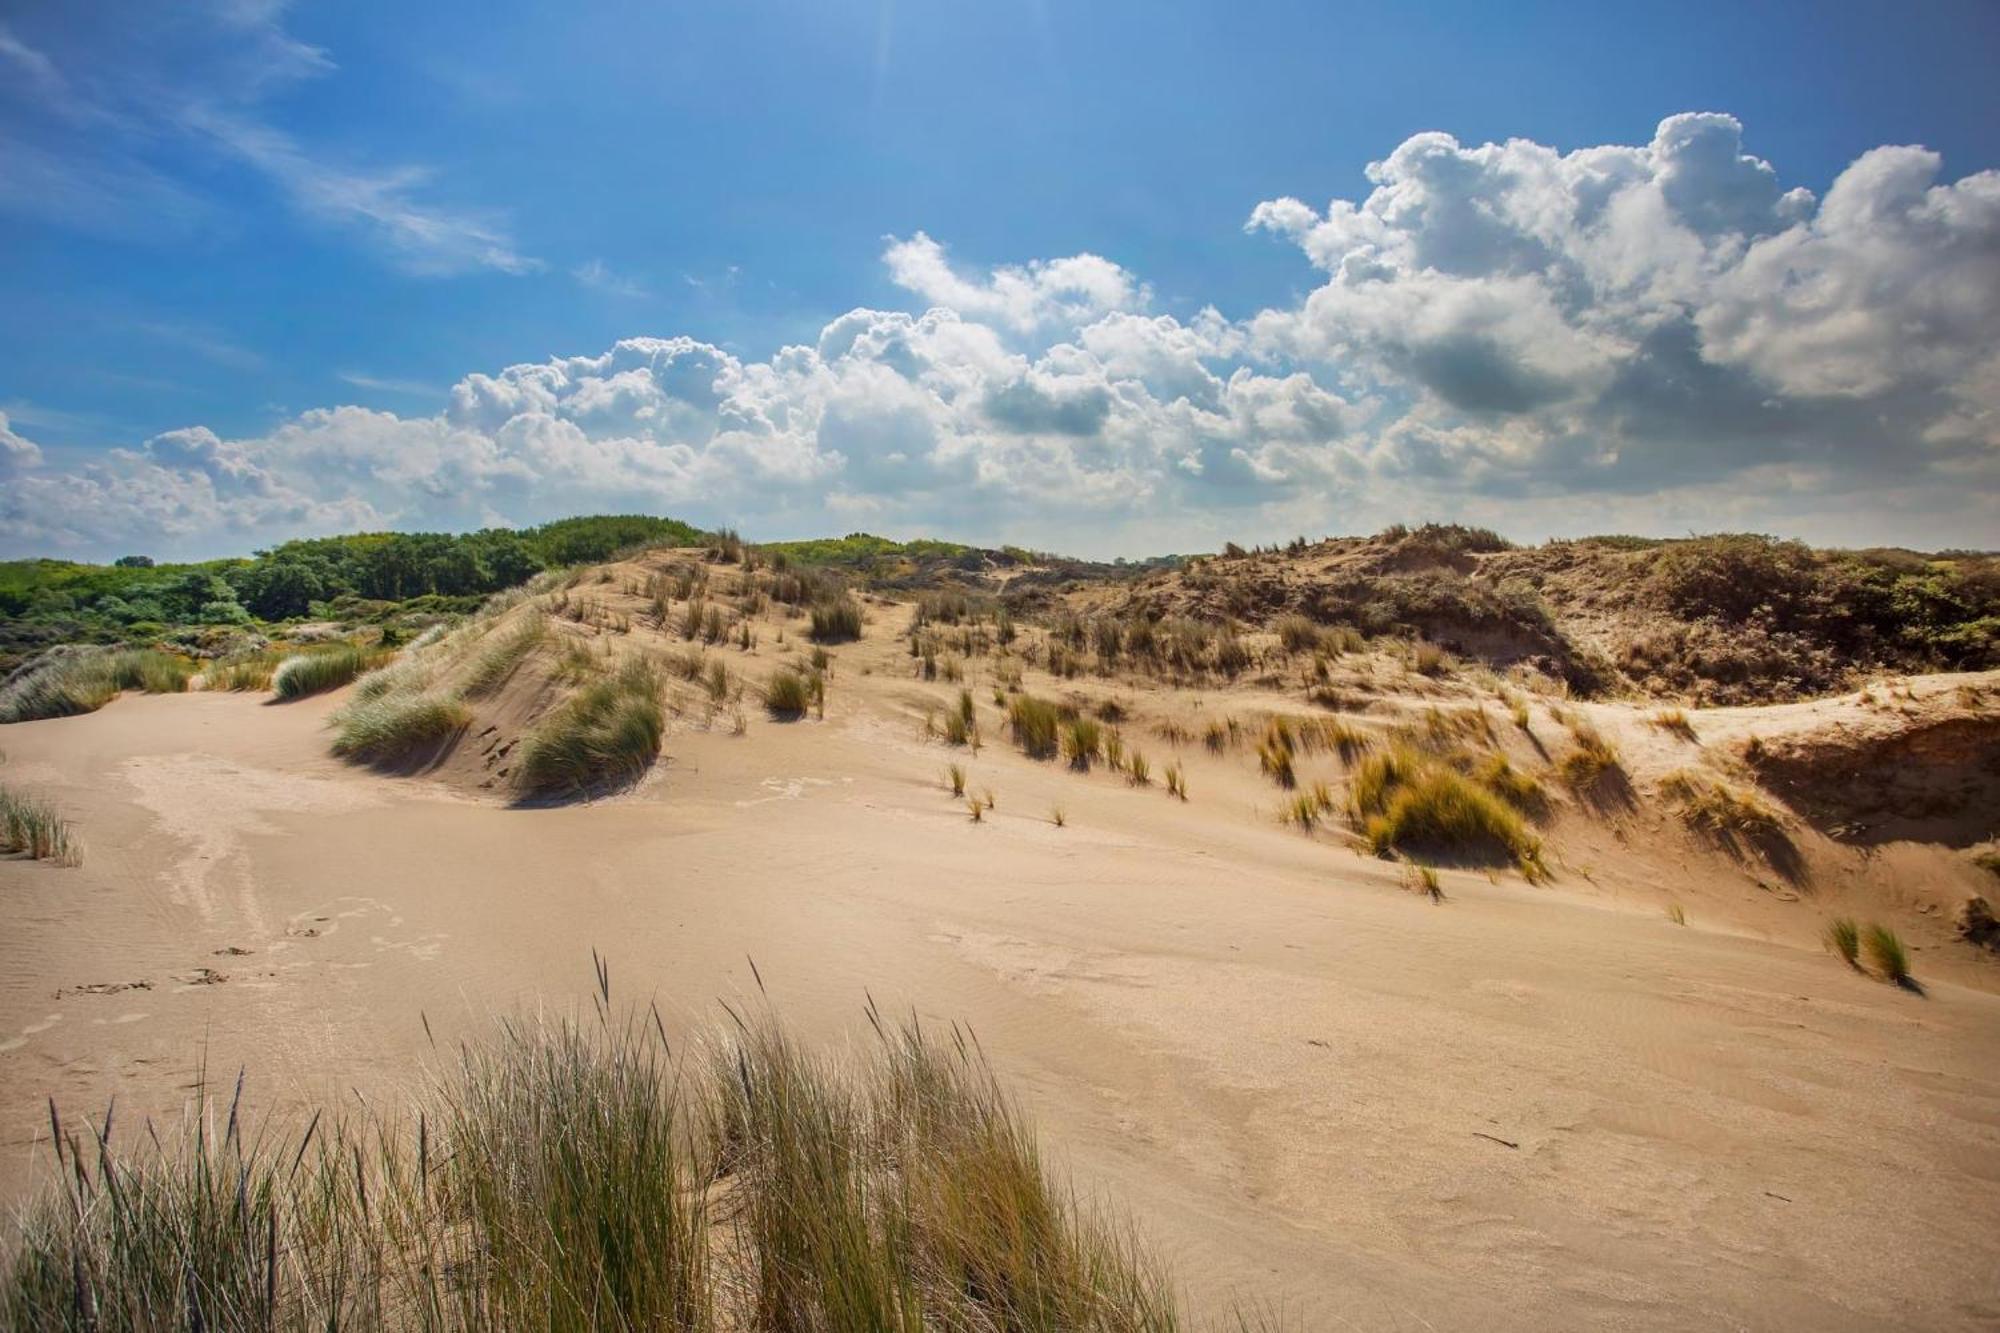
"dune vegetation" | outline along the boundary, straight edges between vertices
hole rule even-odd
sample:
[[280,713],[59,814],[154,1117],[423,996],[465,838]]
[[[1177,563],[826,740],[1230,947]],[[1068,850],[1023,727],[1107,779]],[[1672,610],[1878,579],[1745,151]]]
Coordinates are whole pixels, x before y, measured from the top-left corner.
[[603,972],[594,1017],[517,1020],[462,1050],[406,1111],[333,1112],[253,1129],[241,1112],[242,1081],[225,1108],[198,1103],[176,1129],[78,1123],[52,1112],[55,1179],[19,1217],[0,1285],[0,1322],[13,1329],[483,1329],[869,1330],[930,1328],[1138,1333],[1187,1327],[1171,1277],[1119,1215],[1089,1204],[1045,1166],[1036,1134],[965,1036],[870,1016],[876,1041],[840,1060],[802,1046],[771,1019],[746,1020],[712,1037],[671,1048],[654,1014],[614,1017]]
[[519,784],[527,791],[548,794],[570,793],[632,781],[643,774],[657,758],[665,731],[659,671],[649,662],[634,658],[612,673],[586,685],[537,724],[525,741]]
[[81,863],[81,847],[70,826],[53,804],[47,800],[0,787],[0,852],[24,855],[34,860],[47,860],[59,865],[73,866]]
[[310,648],[284,658],[274,669],[271,676],[271,685],[279,700],[295,700],[345,686],[366,672],[383,664],[393,656],[393,650],[368,649],[349,642]]
[[0,691],[0,724],[90,713],[128,689],[152,694],[185,692],[193,669],[187,658],[154,649],[116,650],[73,648],[54,652],[14,675]]

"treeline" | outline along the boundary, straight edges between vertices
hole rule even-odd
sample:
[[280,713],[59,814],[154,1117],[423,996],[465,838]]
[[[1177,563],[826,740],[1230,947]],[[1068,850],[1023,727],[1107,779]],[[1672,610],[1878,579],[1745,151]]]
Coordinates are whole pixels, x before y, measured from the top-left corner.
[[405,603],[418,598],[476,598],[519,584],[544,569],[604,560],[621,549],[642,545],[692,545],[705,540],[702,531],[677,520],[641,515],[572,517],[527,529],[488,529],[471,533],[373,533],[290,541],[243,559],[157,566],[146,556],[126,556],[108,567],[42,559],[0,564],[0,617],[17,621],[66,621],[81,627],[245,623],[253,619],[275,621],[317,614],[333,604],[360,602]]

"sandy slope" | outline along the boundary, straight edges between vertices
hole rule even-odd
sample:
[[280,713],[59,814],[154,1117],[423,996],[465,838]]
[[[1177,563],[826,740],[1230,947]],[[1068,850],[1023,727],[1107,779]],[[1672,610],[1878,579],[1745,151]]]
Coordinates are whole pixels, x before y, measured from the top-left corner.
[[[445,785],[366,774],[326,758],[322,723],[334,700],[276,708],[242,696],[127,697],[94,716],[5,728],[6,781],[46,789],[78,819],[89,860],[75,871],[0,861],[0,1196],[17,1199],[41,1165],[47,1095],[83,1112],[118,1094],[122,1117],[177,1112],[204,1054],[213,1078],[247,1065],[260,1109],[347,1095],[392,1096],[427,1052],[422,1015],[444,1043],[521,1004],[581,1002],[596,946],[625,995],[655,994],[678,1025],[707,1023],[717,998],[751,991],[750,956],[785,1016],[808,1032],[858,1040],[864,990],[886,1005],[970,1023],[1080,1177],[1131,1205],[1201,1300],[1275,1299],[1313,1328],[1993,1327],[2000,1319],[2000,1005],[1979,968],[1919,952],[1927,999],[1854,974],[1807,945],[1814,927],[1761,924],[1776,908],[1699,860],[1634,859],[1622,880],[1682,874],[1649,897],[1571,872],[1552,890],[1448,871],[1442,907],[1398,889],[1391,868],[1277,826],[1274,794],[1242,760],[1185,749],[1195,800],[1031,763],[997,742],[969,765],[999,806],[978,826],[936,784],[947,753],[917,736],[921,704],[949,694],[903,677],[893,643],[873,641],[844,653],[827,720],[675,735],[668,762],[636,793],[588,806],[514,810]],[[1667,896],[1693,901],[1686,930],[1659,913]]]

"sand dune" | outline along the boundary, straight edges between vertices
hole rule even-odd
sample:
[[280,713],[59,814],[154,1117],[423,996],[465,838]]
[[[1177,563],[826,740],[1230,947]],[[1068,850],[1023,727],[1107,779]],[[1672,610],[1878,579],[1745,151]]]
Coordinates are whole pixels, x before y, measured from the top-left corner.
[[[853,1037],[865,1000],[971,1026],[1081,1180],[1129,1205],[1202,1300],[1270,1299],[1313,1328],[1994,1327],[2000,1309],[2000,972],[1950,937],[1945,910],[1978,879],[1950,850],[1898,842],[1855,849],[1796,823],[1804,883],[1700,845],[1652,794],[1658,776],[1689,761],[1634,709],[1588,709],[1623,744],[1637,799],[1610,817],[1564,808],[1553,827],[1554,883],[1445,869],[1441,906],[1400,887],[1397,867],[1279,824],[1276,792],[1246,756],[1146,740],[1158,763],[1179,753],[1194,799],[1028,759],[1000,741],[991,704],[980,704],[989,744],[973,759],[922,738],[923,707],[950,703],[957,688],[911,679],[897,608],[878,606],[868,639],[840,650],[825,720],[679,720],[663,761],[636,789],[592,803],[514,809],[467,764],[428,780],[356,769],[329,756],[324,726],[340,695],[280,707],[226,693],[124,698],[95,715],[6,727],[7,781],[46,790],[74,816],[88,847],[80,869],[0,861],[0,1196],[18,1199],[45,1166],[46,1097],[86,1112],[117,1095],[121,1116],[176,1113],[201,1062],[228,1079],[243,1066],[258,1111],[347,1096],[393,1098],[430,1047],[522,1006],[581,1004],[598,948],[624,993],[654,994],[675,1025],[707,1023],[716,999],[752,990],[751,959],[779,1009],[807,1035]],[[1814,944],[1825,915],[1856,906],[1894,919],[1914,941],[1923,997],[1848,970]],[[1120,685],[1134,716],[1255,709],[1269,699]],[[1738,709],[1696,715],[1704,742],[1803,725],[1798,711]],[[977,825],[938,782],[953,756],[997,802]],[[1914,707],[1951,707],[1944,679],[1913,682]],[[780,650],[766,642],[739,669],[764,670]],[[1844,716],[1860,702],[1790,705]]]

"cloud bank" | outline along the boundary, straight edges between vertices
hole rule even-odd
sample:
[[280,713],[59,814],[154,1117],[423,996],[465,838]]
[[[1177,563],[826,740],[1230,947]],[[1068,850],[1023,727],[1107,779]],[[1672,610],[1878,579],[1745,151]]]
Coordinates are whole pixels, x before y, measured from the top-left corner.
[[828,323],[815,341],[751,361],[690,336],[627,338],[605,352],[466,375],[434,416],[410,416],[349,406],[307,411],[259,438],[225,439],[197,425],[66,468],[0,422],[4,542],[13,551],[213,553],[296,533],[383,526],[460,528],[594,510],[659,510],[766,535],[862,527],[1027,541],[1093,554],[1172,550],[1441,515],[1494,523],[1518,535],[1735,528],[1799,532],[1825,542],[2000,543],[2000,171],[1945,180],[1936,154],[1910,146],[1866,152],[1819,199],[1746,150],[1733,117],[1693,113],[1664,120],[1650,144],[1560,151],[1524,140],[1468,147],[1441,133],[1418,134],[1369,167],[1366,198],[1257,203],[1245,229],[1298,247],[1319,284],[1295,304],[1235,317],[1163,313],[1142,275],[1089,253],[975,271],[922,232],[888,241],[882,259],[911,309],[856,309]]

